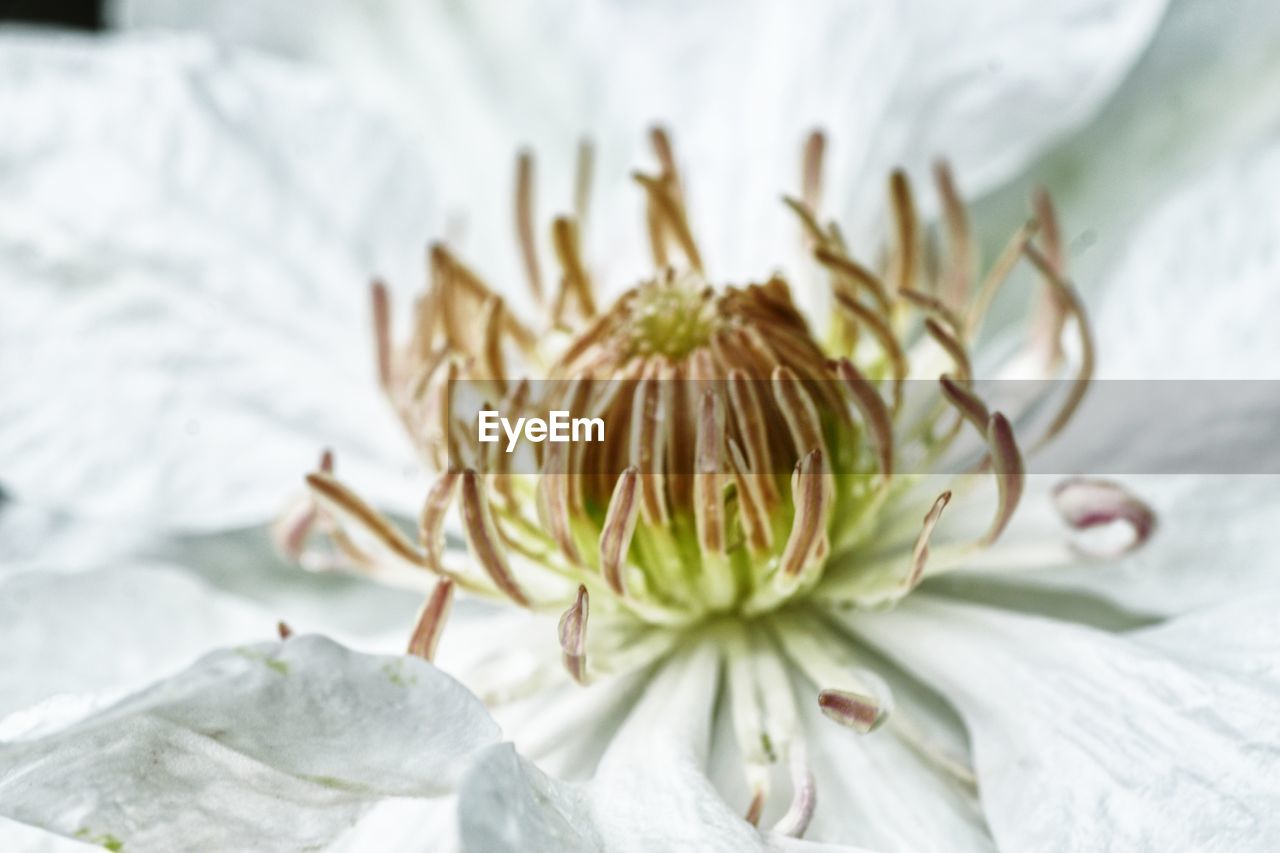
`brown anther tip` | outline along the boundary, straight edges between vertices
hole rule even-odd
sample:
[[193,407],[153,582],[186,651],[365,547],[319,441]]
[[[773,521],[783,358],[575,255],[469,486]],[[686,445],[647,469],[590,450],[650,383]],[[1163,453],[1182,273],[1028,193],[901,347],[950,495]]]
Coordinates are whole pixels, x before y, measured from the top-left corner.
[[818,704],[825,716],[842,725],[864,734],[874,730],[884,718],[881,706],[874,698],[848,691],[833,689],[822,689],[818,697]]
[[424,604],[407,648],[407,654],[430,661],[434,659],[436,649],[451,607],[454,590],[454,582],[448,578],[441,578],[436,584],[428,599]]
[[289,639],[294,633],[291,627],[285,621],[277,621],[277,632],[278,636],[281,641]]
[[914,589],[923,578],[929,552],[928,546],[929,540],[935,527],[952,496],[952,492],[948,490],[940,494],[924,517],[921,531],[913,548],[911,568],[904,585],[907,590]]
[[334,455],[331,449],[325,448],[321,454],[318,469],[321,473],[332,474],[334,470]]
[[1013,516],[1022,495],[1025,482],[1025,471],[1011,425],[1005,416],[998,411],[990,416],[987,429],[988,442],[998,489],[998,507],[992,526],[982,541],[985,546],[993,543],[1001,534]]
[[562,615],[558,624],[558,636],[566,668],[575,681],[581,684],[587,684],[586,657],[586,632],[589,613],[589,594],[585,585],[580,584],[574,602]]
[[1053,502],[1062,519],[1075,530],[1085,530],[1108,525],[1118,521],[1129,525],[1134,539],[1118,548],[1107,551],[1086,549],[1077,545],[1075,549],[1088,556],[1100,558],[1114,558],[1131,552],[1142,546],[1155,531],[1157,520],[1155,510],[1119,483],[1101,478],[1071,477],[1055,485],[1052,491]]
[[756,787],[747,810],[744,816],[744,820],[753,826],[758,826],[763,812],[765,801],[765,793],[762,788]]

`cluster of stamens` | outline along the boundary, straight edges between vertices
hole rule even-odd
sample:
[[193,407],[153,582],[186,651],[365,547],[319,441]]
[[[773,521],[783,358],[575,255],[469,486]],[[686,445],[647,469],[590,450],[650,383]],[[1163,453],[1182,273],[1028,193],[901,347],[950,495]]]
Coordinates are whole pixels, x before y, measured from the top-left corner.
[[[551,232],[560,286],[546,294],[533,222],[533,161],[523,154],[517,167],[516,230],[531,295],[543,312],[542,324],[527,323],[444,244],[431,247],[431,285],[414,306],[411,337],[394,345],[389,298],[380,283],[373,288],[378,374],[384,390],[425,459],[442,472],[427,494],[415,543],[333,477],[331,459],[308,479],[315,503],[286,525],[285,549],[297,554],[313,523],[320,519],[341,561],[388,576],[437,579],[411,643],[410,652],[431,657],[455,587],[534,610],[559,613],[564,665],[577,682],[643,665],[668,652],[682,633],[711,625],[731,648],[761,642],[740,627],[758,619],[784,652],[817,680],[839,671],[812,623],[784,630],[805,606],[887,606],[911,592],[931,570],[930,538],[954,492],[950,488],[927,501],[911,547],[892,559],[868,558],[894,509],[921,479],[899,469],[926,470],[970,428],[978,443],[973,477],[992,476],[998,487],[990,525],[969,541],[947,544],[938,571],[1000,537],[1023,493],[1023,459],[1009,421],[976,394],[970,351],[992,299],[1021,257],[1032,261],[1044,286],[1030,348],[1047,372],[1060,366],[1065,325],[1074,318],[1080,341],[1079,373],[1034,448],[1054,437],[1078,406],[1093,368],[1092,344],[1080,301],[1067,281],[1056,217],[1045,195],[981,279],[965,207],[945,164],[934,171],[942,218],[936,230],[922,225],[906,175],[896,171],[889,180],[889,239],[878,267],[855,260],[838,227],[819,218],[823,137],[814,133],[805,147],[801,197],[785,199],[800,221],[804,245],[829,283],[834,310],[830,327],[815,335],[781,275],[741,287],[713,287],[706,281],[669,139],[654,131],[657,174],[639,174],[655,273],[603,308],[582,249],[591,163],[590,147],[580,149],[575,214],[555,219]],[[536,450],[536,470],[512,470],[508,457],[480,444],[450,396],[464,382],[509,416],[532,415],[560,407],[600,418],[611,427],[604,442],[545,445]],[[830,717],[865,732],[880,722],[886,710],[870,689],[822,691],[818,704]],[[446,517],[456,505],[470,559],[456,565],[445,547]],[[909,377],[936,381],[937,405],[911,406],[903,390]]]

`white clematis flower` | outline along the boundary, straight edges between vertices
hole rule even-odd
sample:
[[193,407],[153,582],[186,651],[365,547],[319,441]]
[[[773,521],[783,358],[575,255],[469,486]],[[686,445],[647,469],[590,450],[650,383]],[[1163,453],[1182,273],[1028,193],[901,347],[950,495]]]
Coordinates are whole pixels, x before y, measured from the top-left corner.
[[[454,825],[449,797],[458,796],[457,842],[468,849],[804,849],[783,834],[885,848],[1080,847],[1118,840],[1125,846],[1207,843],[1248,848],[1273,834],[1276,732],[1262,711],[1274,698],[1274,598],[1262,597],[1171,621],[1161,628],[1123,635],[946,600],[927,586],[887,613],[833,613],[833,620],[783,626],[772,655],[733,627],[692,629],[656,664],[582,689],[572,684],[557,660],[581,637],[573,613],[585,618],[588,641],[607,627],[609,593],[591,595],[592,614],[570,608],[563,650],[545,619],[459,619],[445,632],[438,661],[487,699],[526,757],[516,754],[458,685],[418,660],[365,658],[309,637],[207,657],[192,670],[65,729],[11,717],[0,756],[0,813],[103,845],[146,850],[202,846],[293,849],[326,842],[362,850],[399,830],[391,846],[448,846]],[[408,254],[392,263],[393,248],[363,248],[337,266],[310,258],[291,280],[334,280],[328,330],[310,337],[296,312],[236,297],[247,272],[264,284],[297,262],[287,241],[259,244],[251,234],[270,221],[293,222],[285,207],[251,205],[251,227],[235,230],[234,262],[196,263],[227,245],[152,240],[156,222],[193,211],[187,234],[222,215],[201,216],[203,206],[255,197],[208,198],[178,170],[160,172],[162,207],[139,206],[138,244],[118,243],[111,227],[131,219],[64,204],[13,243],[29,314],[63,325],[43,331],[54,356],[69,335],[98,333],[105,376],[149,376],[132,403],[180,401],[175,417],[198,417],[200,444],[148,442],[169,466],[131,465],[131,483],[114,482],[110,447],[95,449],[88,484],[42,482],[40,460],[17,455],[10,486],[19,497],[205,529],[260,520],[286,478],[281,458],[336,444],[343,476],[384,505],[416,511],[415,503],[394,503],[409,482],[399,461],[384,476],[359,461],[401,444],[390,428],[370,440],[365,423],[386,422],[360,386],[360,347],[346,344],[359,295],[335,284],[381,266],[393,284],[411,278]],[[207,383],[166,384],[172,363],[147,361],[147,373],[109,370],[128,356],[127,334],[94,321],[182,298],[163,290],[168,260],[186,257],[188,274],[212,288],[202,307],[219,306],[265,329],[227,342],[249,356],[264,344],[283,357],[265,360],[289,380],[277,388],[255,369]],[[236,99],[280,73],[287,82],[272,111],[299,97],[308,107],[284,120],[304,136],[336,103],[297,72],[244,66],[215,53],[160,43],[144,49],[185,69],[168,93],[202,122],[212,93],[214,125],[256,109]],[[99,286],[106,305],[77,299],[74,254],[86,231],[149,262],[119,268],[121,287]],[[147,78],[127,58],[63,48],[45,78],[43,48],[20,48],[16,63],[65,96],[81,90],[68,66],[105,63],[132,89]],[[1178,563],[1181,582],[1145,610],[1141,587],[1170,587],[1137,571],[1138,591],[1118,599],[1142,612],[1181,613],[1226,592],[1206,589],[1194,564]],[[225,175],[274,184],[271,156],[275,127],[220,165]],[[219,433],[242,422],[198,395],[228,389],[273,403],[248,432]],[[178,312],[165,353],[220,370],[219,348],[184,339],[199,313]],[[1062,556],[1060,520],[1048,539],[1016,525],[1039,519],[1030,490],[1001,542],[1051,544],[1050,556]],[[408,233],[423,220],[374,204],[409,164],[392,155],[365,198]],[[204,441],[237,443],[259,432],[272,437],[267,468]],[[71,390],[24,397],[37,419],[77,399]],[[334,174],[337,152],[284,181],[292,187]],[[862,739],[823,717],[813,696],[831,687],[822,708],[844,723],[885,723]],[[40,421],[16,419],[4,439],[27,451]],[[327,434],[295,450],[289,440],[312,413]],[[1105,591],[1117,576],[1094,564],[1089,577],[1056,581]],[[921,508],[911,510],[903,564],[914,568]],[[144,771],[157,752],[180,762],[176,780]],[[110,778],[111,798],[94,795],[102,786],[67,781],[80,760],[87,778]],[[1256,591],[1272,583],[1265,560],[1256,572],[1230,565]],[[1248,544],[1251,529],[1220,533],[1228,555]],[[430,650],[441,622],[427,619],[416,648]],[[154,128],[162,151],[172,127],[158,110]],[[1135,270],[1133,292],[1166,279]],[[1266,158],[1254,158],[1245,178],[1266,178]],[[1224,633],[1232,645],[1208,649],[1200,638]],[[44,175],[55,187],[75,170],[50,168]],[[83,687],[130,687],[128,674]],[[1153,257],[1146,243],[1133,247],[1135,266]],[[357,216],[311,233],[341,233]],[[1119,508],[1141,520],[1139,505],[1125,497]],[[691,156],[688,180],[695,195],[699,162]],[[930,556],[946,556],[940,527]],[[49,279],[67,284],[61,296],[49,296]],[[1202,696],[1225,697],[1206,713]],[[958,589],[985,598],[989,587]],[[87,756],[85,743],[111,747]]]

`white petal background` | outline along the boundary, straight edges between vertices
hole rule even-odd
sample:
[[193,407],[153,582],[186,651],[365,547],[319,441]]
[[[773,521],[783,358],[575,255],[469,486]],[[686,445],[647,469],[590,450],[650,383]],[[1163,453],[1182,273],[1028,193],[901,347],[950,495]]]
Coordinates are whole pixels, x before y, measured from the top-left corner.
[[[690,171],[696,222],[716,272],[740,278],[765,271],[795,234],[772,200],[796,184],[798,139],[815,122],[832,130],[831,209],[864,226],[875,220],[884,169],[900,162],[920,174],[934,155],[949,155],[982,223],[1010,221],[1033,181],[1059,192],[1112,377],[1275,377],[1280,361],[1265,318],[1280,312],[1280,114],[1270,98],[1280,24],[1268,3],[1069,2],[1047,9],[1019,3],[815,5],[800,16],[790,5],[591,5],[506,6],[321,3],[300,19],[286,3],[129,1],[117,13],[128,26],[174,25],[215,36],[138,34],[91,40],[0,33],[0,389],[0,708],[0,813],[105,845],[98,822],[129,826],[137,849],[293,849],[339,836],[339,849],[431,848],[459,800],[458,840],[473,849],[823,849],[750,832],[700,775],[715,738],[697,714],[714,682],[714,663],[691,653],[628,714],[589,785],[560,783],[519,755],[462,686],[420,661],[365,656],[312,636],[264,646],[278,617],[371,651],[396,651],[412,621],[416,596],[292,570],[270,556],[263,529],[325,446],[336,448],[341,471],[384,505],[412,515],[425,481],[374,389],[363,286],[377,272],[404,294],[420,285],[424,242],[462,219],[465,247],[496,282],[519,282],[508,226],[512,151],[522,143],[537,148],[543,213],[564,204],[571,150],[584,130],[602,146],[592,248],[615,287],[640,266],[634,192],[624,179],[651,120],[668,122]],[[982,783],[982,815],[965,813],[872,737],[861,747],[806,708],[830,762],[815,764],[823,785],[867,792],[848,807],[821,803],[810,835],[885,849],[1263,848],[1278,836],[1280,550],[1273,535],[1277,478],[1136,478],[1165,521],[1151,547],[1116,566],[1057,569],[1027,581],[967,576],[896,612],[851,619],[847,627],[942,692],[962,716]],[[4,822],[0,849],[81,847]],[[198,786],[208,812],[188,825],[173,810]],[[302,726],[333,751],[300,755],[287,739]],[[1100,628],[1063,622],[1064,589]],[[83,779],[126,794],[91,798]],[[341,833],[370,803],[376,805],[353,833]],[[1159,627],[1112,632],[1166,615]]]

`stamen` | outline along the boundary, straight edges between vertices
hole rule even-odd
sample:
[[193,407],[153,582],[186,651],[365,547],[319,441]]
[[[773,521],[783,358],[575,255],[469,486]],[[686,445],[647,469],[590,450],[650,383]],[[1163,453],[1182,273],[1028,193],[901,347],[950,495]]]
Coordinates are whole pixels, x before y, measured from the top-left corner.
[[[974,248],[966,208],[956,187],[949,164],[943,159],[935,164],[934,175],[942,205],[950,257],[941,285],[941,298],[945,304],[958,308],[967,302],[974,263]],[[963,330],[957,326],[957,333]]]
[[448,578],[441,578],[421,610],[407,649],[407,654],[419,657],[432,662],[452,604],[454,588],[454,582]]
[[[272,525],[271,534],[276,551],[287,560],[298,563],[303,556],[306,542],[316,523],[318,516],[316,504],[309,496],[303,495]],[[328,448],[322,451],[318,471],[331,475],[333,471],[333,454]]]
[[932,318],[927,318],[924,324],[926,331],[944,349],[955,365],[957,379],[964,384],[968,384],[972,376],[972,367],[967,353],[964,347],[951,333],[946,330]]
[[792,742],[790,749],[790,773],[793,791],[792,800],[786,812],[774,825],[773,832],[788,837],[801,838],[806,831],[816,808],[816,784],[808,764],[803,741],[798,738]]
[[561,616],[558,626],[558,633],[564,665],[573,679],[580,684],[587,685],[586,631],[589,612],[589,595],[585,585],[579,585],[575,601]]
[[793,501],[796,509],[792,527],[780,561],[780,577],[794,579],[816,560],[825,556],[827,538],[825,529],[826,517],[831,507],[831,490],[827,480],[827,473],[822,451],[814,449],[798,462],[792,479]]
[[553,224],[553,236],[556,253],[570,289],[576,294],[581,312],[585,318],[590,319],[597,314],[590,279],[582,262],[577,226],[573,220],[566,217],[557,217]]
[[420,538],[425,554],[426,566],[439,575],[444,571],[442,557],[444,546],[443,528],[445,515],[457,494],[459,482],[459,471],[452,467],[439,477],[429,491],[422,511],[419,528]]
[[887,406],[871,384],[848,359],[841,359],[836,364],[838,373],[849,391],[866,427],[876,453],[882,480],[887,485],[892,478],[894,445],[892,418]]
[[506,387],[504,358],[501,343],[501,324],[503,320],[504,308],[502,297],[495,295],[487,299],[482,310],[481,321],[483,345],[482,350],[485,373],[492,380],[500,394],[505,393]]
[[377,366],[379,381],[384,391],[390,392],[392,377],[392,354],[390,306],[387,290],[383,282],[376,279],[371,283],[371,296]]
[[695,509],[695,526],[699,543],[705,554],[723,554],[725,549],[722,445],[724,434],[724,415],[718,399],[713,391],[706,391],[701,399],[695,443],[694,503]]
[[632,175],[648,192],[651,200],[667,225],[671,228],[691,268],[702,273],[702,262],[688,222],[670,180],[657,179],[637,172]]
[[540,497],[539,506],[544,512],[546,525],[562,553],[571,562],[579,565],[582,561],[572,534],[570,510],[569,480],[572,475],[568,472],[567,445],[563,443],[553,443],[548,445],[537,487]]
[[674,155],[674,150],[668,132],[662,126],[655,126],[650,129],[650,141],[659,162],[662,176],[669,179],[678,192],[680,179]]
[[283,641],[289,639],[294,633],[291,627],[285,621],[277,621],[277,633],[280,640]]
[[922,579],[929,552],[928,545],[929,539],[943,511],[951,499],[951,491],[945,491],[937,498],[924,519],[922,529],[917,539],[912,552],[911,570],[906,580],[905,587],[908,591],[915,588]]
[[967,337],[970,342],[975,339],[992,301],[1002,285],[1006,280],[1037,230],[1038,224],[1032,221],[1023,225],[1017,230],[1003,249],[979,286],[977,293],[966,316]]
[[991,414],[987,429],[988,442],[998,489],[998,503],[997,512],[990,529],[980,542],[984,545],[990,545],[999,537],[1012,517],[1021,497],[1025,481],[1025,470],[1013,433],[1012,428],[1005,416],[998,412]]
[[884,718],[879,704],[875,698],[848,691],[828,688],[820,691],[818,698],[818,704],[824,715],[841,725],[851,728],[860,733],[865,734],[875,729]]
[[574,218],[579,224],[580,231],[585,233],[589,222],[590,195],[594,166],[594,147],[590,139],[584,138],[579,141],[575,163],[574,198]]
[[749,545],[754,553],[763,553],[773,549],[773,534],[768,505],[763,494],[762,484],[768,482],[772,488],[771,477],[767,474],[754,473],[743,456],[742,450],[736,442],[730,440],[728,444],[729,448],[729,457],[734,470],[742,521],[746,529]]
[[963,321],[941,298],[909,289],[904,289],[898,294],[906,301],[945,324],[953,335],[963,335],[965,327]]
[[827,236],[818,222],[813,211],[806,202],[787,196],[783,196],[783,201],[799,218],[810,241],[820,246],[826,242]]
[[461,494],[461,504],[465,535],[472,554],[500,590],[516,603],[527,608],[531,602],[510,572],[505,555],[500,546],[495,526],[479,475],[471,468],[462,473]]
[[612,590],[619,595],[626,595],[622,569],[635,531],[639,510],[639,502],[636,498],[638,471],[632,466],[624,470],[617,481],[609,503],[600,536],[599,556],[602,575]]
[[1131,552],[1143,545],[1155,530],[1156,516],[1151,508],[1118,483],[1100,478],[1072,477],[1056,485],[1052,492],[1055,506],[1063,518],[1073,529],[1084,530],[1107,525],[1120,521],[1128,524],[1134,537],[1122,547],[1106,551],[1086,549],[1078,545],[1072,547],[1092,557],[1114,558]]
[[892,310],[891,301],[883,283],[873,272],[845,255],[832,251],[822,245],[814,250],[814,257],[823,265],[842,276],[855,285],[870,293],[882,317],[890,317]]
[[893,398],[892,411],[896,413],[901,408],[903,393],[903,384],[907,371],[906,357],[893,331],[884,320],[856,301],[848,298],[846,294],[836,293],[837,303],[851,313],[869,328],[881,346],[890,363],[891,372],[893,377]]
[[[820,210],[823,178],[823,168],[825,148],[825,134],[820,130],[814,130],[809,134],[804,147],[802,174],[802,200],[807,209],[816,213]],[[820,235],[819,242],[823,241]]]
[[735,368],[728,373],[728,389],[736,422],[745,444],[746,460],[749,464],[742,467],[744,474],[751,474],[758,487],[763,508],[770,512],[778,503],[778,493],[770,475],[773,471],[763,404],[761,400],[755,380],[749,379],[742,370]]
[[361,529],[367,532],[374,540],[397,558],[414,565],[421,565],[421,557],[413,546],[400,530],[392,525],[345,486],[327,473],[319,472],[306,475],[306,482],[319,502],[331,512],[346,516]]
[[643,472],[641,478],[641,502],[647,524],[665,525],[670,518],[666,499],[664,469],[666,432],[659,427],[665,415],[658,375],[661,362],[655,358],[646,363],[644,376],[635,384],[632,413],[630,458],[634,467]]
[[1047,283],[1056,291],[1067,313],[1075,318],[1081,349],[1080,364],[1071,390],[1045,432],[1032,447],[1033,451],[1045,446],[1065,427],[1083,400],[1094,371],[1096,356],[1094,341],[1082,300],[1069,282],[1058,273],[1048,258],[1032,245],[1027,243],[1024,248],[1026,255],[1044,276]]
[[949,375],[943,374],[939,379],[945,397],[979,432],[985,434],[990,415],[984,402],[975,394],[963,385],[957,382]]
[[815,449],[825,450],[826,445],[822,435],[821,422],[811,397],[804,389],[795,373],[787,367],[780,365],[773,370],[771,384],[775,400],[789,429],[796,454],[801,457]]
[[[1047,370],[1053,370],[1059,365],[1064,355],[1061,345],[1062,330],[1067,318],[1067,306],[1056,287],[1050,283],[1042,292],[1032,324],[1032,340],[1041,352],[1041,358]],[[1033,208],[1036,219],[1040,223],[1045,259],[1059,278],[1066,277],[1065,257],[1057,215],[1049,195],[1043,188],[1037,188],[1033,195]]]
[[899,169],[893,172],[890,179],[890,203],[895,229],[895,251],[893,255],[893,275],[889,276],[895,292],[912,288],[916,279],[919,248],[918,222],[909,182],[905,172]]
[[537,256],[535,235],[534,188],[534,163],[532,151],[520,151],[517,162],[516,192],[515,212],[517,236],[525,271],[527,282],[537,302],[541,303],[544,297],[543,285]]

